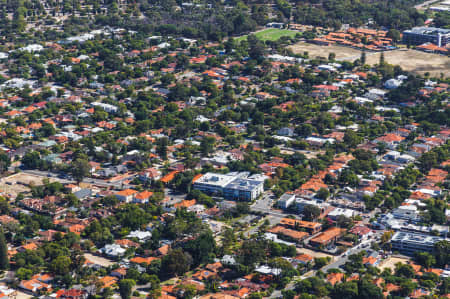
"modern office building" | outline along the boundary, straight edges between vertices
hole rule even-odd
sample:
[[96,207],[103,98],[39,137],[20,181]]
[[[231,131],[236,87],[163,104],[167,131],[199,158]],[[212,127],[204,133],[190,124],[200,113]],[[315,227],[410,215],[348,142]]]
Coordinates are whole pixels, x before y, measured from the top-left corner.
[[236,179],[234,176],[226,175],[215,173],[206,173],[201,177],[197,179],[194,183],[194,188],[208,194],[223,196],[223,188],[231,182]]
[[446,29],[430,27],[416,27],[409,30],[403,31],[403,42],[407,44],[416,45],[420,45],[428,42],[436,45],[439,47],[443,47],[450,42],[450,29]]
[[264,183],[260,181],[246,179],[238,178],[228,184],[223,190],[223,194],[224,198],[229,199],[241,200],[250,201],[256,198],[263,193],[264,189],[263,190]]
[[279,199],[277,205],[282,209],[287,209],[290,205],[294,203],[296,198],[295,194],[291,193],[284,193]]
[[432,252],[434,248],[434,244],[440,241],[444,240],[444,238],[440,237],[421,234],[399,231],[401,232],[396,232],[393,236],[391,240],[392,248],[393,251],[398,251],[405,254],[411,255],[417,252]]
[[207,173],[194,182],[194,188],[208,194],[222,196],[227,199],[242,200],[250,201],[258,197],[264,190],[264,181],[251,179],[238,173],[231,173],[226,175],[214,173]]

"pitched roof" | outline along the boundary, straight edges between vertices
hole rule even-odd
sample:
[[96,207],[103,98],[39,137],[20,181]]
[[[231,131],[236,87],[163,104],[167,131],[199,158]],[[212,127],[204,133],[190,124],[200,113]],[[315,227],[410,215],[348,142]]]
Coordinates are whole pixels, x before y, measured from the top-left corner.
[[116,277],[110,276],[106,276],[101,278],[100,277],[99,281],[101,284],[103,288],[109,287],[113,285],[118,282],[118,279]]
[[151,264],[154,260],[158,260],[158,258],[154,257],[145,257],[147,258],[141,257],[135,257],[131,259],[130,258],[130,262],[137,264]]
[[298,240],[302,240],[308,236],[310,235],[306,232],[298,231],[290,229],[285,228],[281,226],[277,226],[269,230],[269,232],[277,234],[279,234],[290,237],[291,238],[300,241]]
[[135,195],[135,198],[139,200],[144,200],[150,198],[153,194],[153,192],[146,190],[144,191],[143,191]]
[[327,275],[327,281],[334,285],[339,282],[341,282],[344,278],[344,273],[331,273]]
[[122,190],[116,193],[116,195],[123,196],[130,196],[137,193],[138,191],[131,189],[124,189],[126,190]]
[[329,242],[331,240],[339,236],[344,232],[345,232],[345,229],[343,229],[335,227],[332,227],[328,229],[310,240],[310,242],[318,243],[321,244],[325,244]]

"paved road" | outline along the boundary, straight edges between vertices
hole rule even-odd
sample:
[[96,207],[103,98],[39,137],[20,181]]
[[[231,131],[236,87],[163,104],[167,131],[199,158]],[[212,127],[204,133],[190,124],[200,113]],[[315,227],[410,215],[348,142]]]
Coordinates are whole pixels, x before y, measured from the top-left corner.
[[[329,269],[338,268],[343,265],[348,261],[348,256],[352,254],[356,254],[364,250],[368,250],[370,247],[364,248],[362,245],[369,244],[376,239],[372,238],[362,242],[357,246],[350,249],[343,254],[335,257],[335,261],[327,265],[320,269],[321,271],[326,273]],[[284,288],[287,289],[294,289],[296,281],[304,279],[311,277],[315,275],[317,271],[311,271],[304,274],[303,276],[295,278]],[[281,291],[275,290],[269,298],[273,299],[282,297]],[[381,232],[375,233],[375,238],[379,238],[381,236]]]
[[440,1],[434,0],[428,0],[430,1],[426,1],[420,4],[414,6],[415,9],[421,9],[433,3],[438,2]]
[[[274,210],[273,211],[272,206],[274,203],[274,198],[275,198],[272,192],[268,191],[263,194],[261,198],[256,201],[255,203],[250,206],[250,209],[255,212],[260,212],[265,213],[272,216],[280,218],[284,218],[289,214],[285,214],[281,211]],[[299,217],[295,215],[291,215],[295,217],[299,219]]]

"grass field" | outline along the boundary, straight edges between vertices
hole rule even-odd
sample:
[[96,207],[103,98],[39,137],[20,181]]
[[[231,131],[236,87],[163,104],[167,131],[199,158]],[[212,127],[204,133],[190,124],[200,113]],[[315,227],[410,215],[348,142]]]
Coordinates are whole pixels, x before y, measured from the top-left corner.
[[[284,36],[293,37],[299,32],[297,31],[283,29],[271,28],[259,31],[254,33],[257,38],[263,41],[275,41]],[[241,41],[247,39],[247,35],[246,35],[236,38],[237,41]]]
[[[419,74],[423,74],[427,72],[438,77],[442,72],[445,77],[450,77],[450,58],[442,55],[427,53],[409,49],[403,49],[401,50],[397,50],[385,52],[384,51],[385,61],[394,65],[400,65],[404,70]],[[289,47],[296,53],[301,53],[308,52],[310,58],[322,57],[327,58],[330,53],[336,53],[336,60],[342,60],[353,61],[361,56],[361,50],[336,45],[328,46],[323,46],[301,42]],[[366,52],[366,63],[370,65],[377,64],[379,61],[380,53],[370,52]]]

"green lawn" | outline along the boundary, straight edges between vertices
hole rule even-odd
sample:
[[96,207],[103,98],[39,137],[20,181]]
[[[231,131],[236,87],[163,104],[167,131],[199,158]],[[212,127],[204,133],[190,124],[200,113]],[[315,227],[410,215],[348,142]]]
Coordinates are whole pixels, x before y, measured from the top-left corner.
[[[255,36],[259,39],[263,41],[267,41],[267,40],[271,41],[275,41],[284,36],[293,37],[299,32],[297,31],[283,29],[269,28],[255,33]],[[237,41],[241,41],[246,39],[248,35],[244,35],[237,38],[236,39]]]

